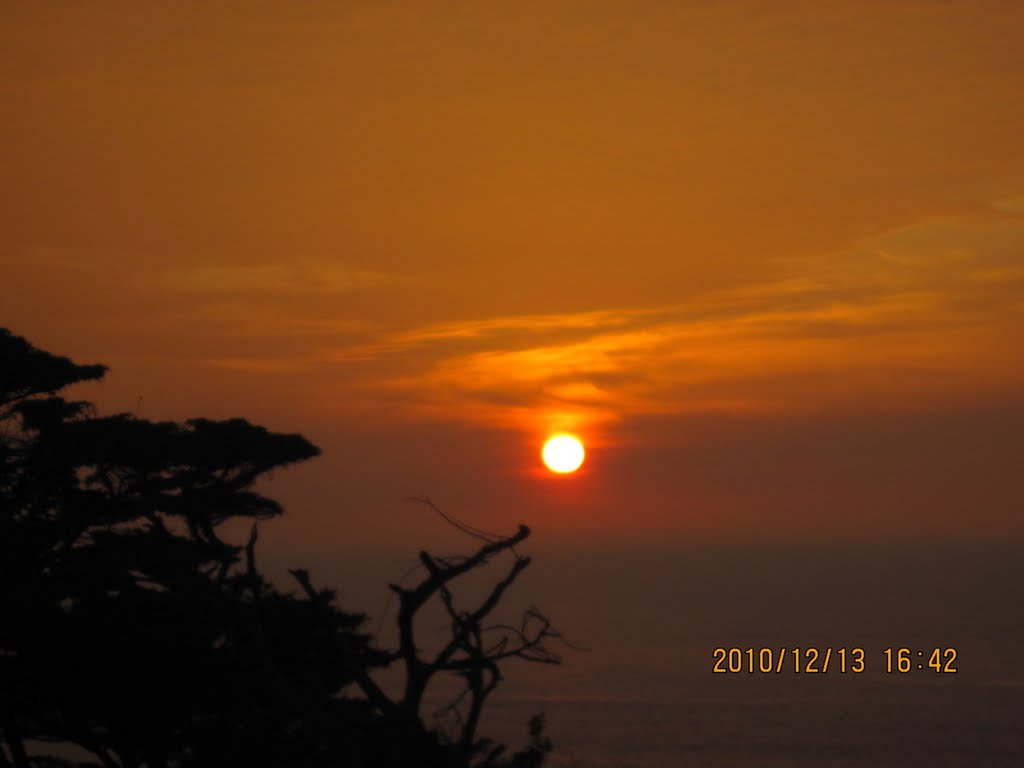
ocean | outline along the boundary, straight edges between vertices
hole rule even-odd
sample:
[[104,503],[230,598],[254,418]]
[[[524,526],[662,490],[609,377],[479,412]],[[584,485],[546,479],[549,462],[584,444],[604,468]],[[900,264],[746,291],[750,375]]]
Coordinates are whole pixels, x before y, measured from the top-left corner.
[[[561,646],[561,666],[508,663],[505,680],[488,703],[483,732],[513,746],[525,744],[527,718],[542,711],[555,746],[550,765],[583,768],[764,768],[810,766],[852,766],[1020,768],[1024,761],[1024,549],[1018,543],[943,543],[661,548],[656,550],[541,552],[516,589],[518,601],[537,604],[575,647]],[[793,648],[832,653],[829,671],[793,671]],[[742,658],[743,671],[715,673],[715,648],[733,649],[732,662]],[[854,672],[855,649],[863,649],[863,671]],[[787,663],[781,673],[773,667],[784,647]],[[846,650],[847,673],[837,666],[840,648]],[[760,662],[770,657],[772,672],[760,672]],[[910,670],[900,673],[900,647]],[[750,672],[748,648],[754,649],[755,672]]]

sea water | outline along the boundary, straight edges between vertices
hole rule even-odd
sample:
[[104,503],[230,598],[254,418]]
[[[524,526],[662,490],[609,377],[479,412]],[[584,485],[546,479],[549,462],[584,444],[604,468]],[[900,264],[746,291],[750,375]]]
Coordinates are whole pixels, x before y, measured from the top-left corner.
[[[542,711],[555,744],[552,765],[606,768],[857,766],[1006,768],[1024,766],[1024,550],[1013,544],[876,544],[692,549],[563,555],[527,584],[545,597],[547,611],[583,651],[565,647],[561,667],[509,666],[505,685],[493,697],[484,727],[502,740],[522,744],[529,714]],[[775,660],[784,647],[790,655],[782,672],[762,673],[755,655],[755,672],[715,672],[715,648],[768,649]],[[833,649],[829,672],[796,671],[791,660],[793,648]],[[863,672],[853,672],[853,648],[863,649]],[[910,672],[899,672],[899,648],[907,648]],[[836,665],[840,648],[848,654],[845,674]]]

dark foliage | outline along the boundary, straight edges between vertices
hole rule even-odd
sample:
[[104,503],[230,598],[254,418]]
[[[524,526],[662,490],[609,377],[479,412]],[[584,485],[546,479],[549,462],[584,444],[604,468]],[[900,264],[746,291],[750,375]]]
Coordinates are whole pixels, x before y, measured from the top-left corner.
[[[528,560],[513,549],[530,533],[524,526],[512,538],[491,537],[470,557],[443,559],[420,553],[426,576],[416,588],[392,587],[399,597],[400,646],[392,651],[374,648],[361,630],[365,617],[338,609],[332,592],[314,587],[306,570],[293,570],[300,594],[283,593],[263,579],[256,566],[257,523],[283,512],[277,503],[252,489],[265,472],[316,456],[320,451],[300,435],[276,434],[241,419],[155,423],[126,414],[97,418],[89,404],[65,400],[56,394],[70,384],[102,378],[104,366],[82,366],[36,349],[24,340],[0,328],[0,766],[74,765],[60,758],[30,757],[29,742],[70,743],[95,756],[86,766],[340,766],[393,767],[539,766],[550,749],[541,718],[530,722],[531,746],[502,762],[503,748],[477,736],[481,706],[500,680],[499,663],[513,657],[556,663],[542,641],[557,636],[541,613],[531,610],[518,628],[483,624]],[[465,681],[464,693],[451,705],[461,726],[444,737],[427,726],[421,710],[427,685],[438,674],[455,674]],[[510,553],[514,564],[481,605],[471,610],[456,608],[451,583],[502,553]],[[442,601],[451,620],[451,637],[438,654],[425,659],[413,636],[416,613],[434,596]],[[374,683],[373,671],[391,664],[403,664],[407,680],[402,697],[393,701]],[[232,545],[217,534],[220,524],[240,517],[254,520],[247,546]]]

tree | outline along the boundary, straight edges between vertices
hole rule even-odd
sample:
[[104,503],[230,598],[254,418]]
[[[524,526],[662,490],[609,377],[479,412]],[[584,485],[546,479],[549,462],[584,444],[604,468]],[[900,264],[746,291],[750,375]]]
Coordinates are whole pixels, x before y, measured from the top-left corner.
[[[501,678],[500,664],[510,658],[556,663],[543,641],[557,636],[541,613],[531,609],[519,627],[484,624],[512,582],[530,562],[514,550],[530,533],[524,526],[511,537],[488,536],[476,553],[462,559],[419,554],[426,577],[415,588],[392,586],[399,599],[399,648],[375,649],[361,629],[366,616],[338,609],[333,591],[314,588],[307,570],[291,571],[302,594],[283,593],[261,575],[256,564],[257,523],[282,514],[280,505],[252,489],[265,472],[318,456],[319,450],[300,435],[271,433],[242,419],[153,422],[126,414],[99,417],[89,403],[66,400],[57,393],[74,383],[101,379],[107,368],[81,365],[36,349],[23,339],[0,328],[0,745],[0,765],[44,765],[27,753],[26,742],[71,743],[93,756],[87,764],[110,768],[218,765],[432,767],[539,765],[550,748],[539,719],[531,724],[532,745],[502,763],[503,748],[477,736],[481,709]],[[422,711],[424,693],[431,680],[446,673],[464,680],[464,694],[450,705],[460,724],[454,736],[430,728]],[[456,608],[453,581],[506,552],[513,556],[512,565],[483,603],[468,611]],[[414,639],[416,615],[430,599],[440,599],[451,621],[451,636],[437,656],[423,659]],[[403,695],[394,701],[374,682],[374,670],[401,663],[406,675]],[[253,531],[245,546],[226,542],[218,532],[224,522],[251,517]]]

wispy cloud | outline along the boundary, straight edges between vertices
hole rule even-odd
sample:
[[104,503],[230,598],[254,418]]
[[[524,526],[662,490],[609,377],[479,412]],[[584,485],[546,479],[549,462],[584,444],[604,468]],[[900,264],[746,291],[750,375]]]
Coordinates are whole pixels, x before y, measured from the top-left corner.
[[1016,255],[1024,245],[1024,223],[1018,218],[992,215],[932,219],[867,240],[842,253],[783,264],[787,276],[674,305],[559,314],[516,315],[437,324],[381,334],[358,344],[319,350],[301,364],[316,366],[342,365],[346,381],[342,385],[352,403],[383,405],[394,415],[478,421],[509,426],[546,421],[602,422],[644,413],[677,413],[705,410],[796,410],[866,402],[898,406],[1005,390],[1024,382],[1024,366],[1014,352],[1024,335],[1018,308],[1024,280]]
[[[243,265],[186,264],[172,271],[131,270],[101,277],[111,294],[151,307],[150,317],[174,316],[176,328],[212,328],[220,342],[206,344],[194,336],[180,341],[193,361],[234,371],[303,376],[316,402],[345,411],[373,411],[389,418],[425,418],[528,427],[608,422],[640,414],[706,411],[781,411],[864,403],[917,404],[950,397],[978,397],[1024,385],[1024,365],[1018,352],[1024,331],[1020,297],[1024,294],[1024,216],[1009,202],[987,210],[937,216],[869,238],[841,251],[776,261],[775,277],[663,305],[603,308],[567,313],[523,313],[416,325],[362,313],[376,291],[387,291],[392,306],[406,291],[424,288],[401,276],[322,259]],[[97,259],[74,260],[56,251],[29,254],[40,269],[59,264],[73,282],[83,280],[83,270],[100,275]]]

